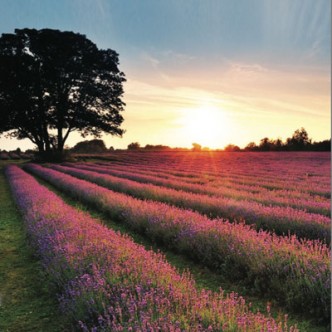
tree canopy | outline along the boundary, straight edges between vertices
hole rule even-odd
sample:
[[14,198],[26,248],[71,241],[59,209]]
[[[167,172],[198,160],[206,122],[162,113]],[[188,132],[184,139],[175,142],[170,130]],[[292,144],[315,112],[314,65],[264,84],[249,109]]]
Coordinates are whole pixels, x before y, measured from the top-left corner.
[[287,145],[293,150],[304,150],[307,146],[311,144],[311,139],[309,139],[307,131],[302,127],[301,129],[298,129],[293,133],[292,138],[288,138],[287,141]]
[[91,135],[96,138],[100,137],[103,132],[122,137],[124,130],[120,128],[123,118],[121,114],[125,105],[121,98],[123,94],[123,84],[126,75],[118,69],[119,62],[117,53],[111,49],[99,50],[95,44],[83,35],[77,33],[48,29],[37,30],[33,29],[16,29],[14,34],[3,34],[0,39],[0,134],[5,133],[10,136],[20,139],[28,138],[37,146],[40,152],[46,152],[54,150],[61,152],[68,137],[71,132],[77,131],[84,137]]
[[197,151],[195,152],[200,151],[202,150],[202,146],[200,144],[196,143],[192,143],[192,151]]
[[104,141],[100,139],[95,139],[91,140],[87,140],[79,142],[70,150],[76,153],[103,153],[108,151],[107,149]]
[[139,150],[140,148],[140,144],[137,142],[134,142],[130,143],[127,147],[128,150]]

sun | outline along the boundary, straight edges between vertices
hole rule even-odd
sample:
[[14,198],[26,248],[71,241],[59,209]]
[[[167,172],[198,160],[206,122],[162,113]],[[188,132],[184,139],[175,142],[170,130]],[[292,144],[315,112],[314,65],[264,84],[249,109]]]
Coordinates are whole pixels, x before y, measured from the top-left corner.
[[214,148],[222,147],[230,129],[228,120],[225,111],[219,108],[209,105],[205,105],[192,109],[187,109],[183,110],[183,115],[180,120],[181,128],[181,134],[186,141],[190,141],[189,145],[194,142],[206,147]]

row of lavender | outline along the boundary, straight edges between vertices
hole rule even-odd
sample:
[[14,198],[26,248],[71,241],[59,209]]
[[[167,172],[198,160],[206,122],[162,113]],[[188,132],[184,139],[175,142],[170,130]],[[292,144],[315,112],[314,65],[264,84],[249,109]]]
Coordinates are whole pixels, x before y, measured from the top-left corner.
[[[300,197],[305,196],[315,197],[327,200],[330,196],[330,189],[329,184],[330,180],[329,173],[322,169],[320,173],[317,171],[315,176],[310,176],[311,173],[302,173],[295,177],[289,178],[286,172],[282,173],[283,170],[279,170],[281,174],[278,175],[258,174],[254,176],[246,175],[240,175],[235,172],[220,173],[216,171],[212,172],[199,170],[184,170],[180,168],[176,170],[167,167],[167,165],[141,165],[140,163],[132,164],[126,164],[114,162],[98,162],[99,165],[113,168],[134,170],[140,173],[150,173],[150,175],[171,178],[192,184],[203,184],[209,187],[222,189],[223,187],[230,188],[234,188],[251,192],[263,192],[270,191],[278,196]],[[255,168],[255,163],[250,167]]]
[[[233,280],[241,280],[256,291],[269,295],[290,309],[312,314],[322,319],[329,320],[330,310],[330,252],[327,246],[318,241],[299,240],[294,237],[280,237],[263,231],[257,232],[245,224],[234,224],[221,220],[211,220],[195,212],[179,209],[162,203],[149,201],[142,201],[126,195],[108,190],[97,185],[54,170],[35,165],[26,165],[27,169],[45,180],[79,200],[109,214],[113,218],[126,223],[152,240],[165,245],[225,274],[229,274]],[[64,167],[56,166],[56,168],[65,171]]]
[[250,191],[244,189],[243,186],[237,186],[233,184],[227,185],[219,180],[219,184],[217,187],[216,179],[209,179],[213,184],[207,182],[199,183],[191,181],[183,181],[183,179],[172,176],[166,175],[160,171],[155,173],[147,170],[140,171],[135,167],[122,166],[118,167],[111,164],[107,165],[98,165],[90,163],[78,164],[73,164],[67,163],[68,166],[72,165],[79,168],[89,170],[96,171],[100,173],[108,174],[142,183],[150,183],[156,185],[183,191],[217,197],[225,197],[237,200],[245,200],[257,202],[264,205],[285,206],[305,210],[312,213],[322,214],[328,216],[330,215],[330,200],[318,197],[314,197],[308,194],[302,193],[296,196],[296,192],[282,191],[281,192],[271,191],[258,186],[251,186]]
[[219,217],[228,219],[231,221],[244,221],[249,224],[253,224],[257,230],[262,229],[273,231],[279,235],[291,233],[303,238],[314,239],[319,239],[326,242],[330,242],[330,218],[322,215],[310,213],[289,207],[269,206],[265,206],[256,202],[222,197],[211,197],[206,195],[191,193],[144,183],[140,183],[106,174],[102,174],[102,172],[108,172],[100,169],[96,172],[71,167],[59,166],[52,166],[53,168],[80,178],[91,181],[112,190],[128,194],[141,199],[148,199],[174,205],[181,208],[190,209],[206,215],[213,218]]
[[[87,215],[68,206],[61,199],[41,185],[32,177],[16,166],[9,166],[6,171],[14,196],[23,215],[31,241],[39,254],[46,272],[57,286],[60,293],[60,301],[63,311],[71,318],[75,328],[85,331],[231,331],[298,331],[293,327],[288,328],[286,322],[250,312],[244,300],[233,293],[227,296],[222,293],[214,293],[204,290],[198,291],[190,275],[179,275],[165,260],[161,255],[146,250],[141,246],[134,244],[130,239],[108,229]],[[36,166],[35,170],[43,170]]]
[[309,191],[318,189],[323,194],[330,195],[330,153],[324,153],[245,153],[241,154],[209,153],[146,153],[142,154],[138,153],[126,156],[118,155],[118,161],[112,161],[112,164],[118,164],[123,166],[127,166],[131,165],[141,169],[149,168],[168,171],[175,173],[193,176],[217,176],[222,179],[232,176],[232,182],[241,182],[243,181],[257,185],[266,186],[271,189],[282,188]]
[[212,162],[213,168],[204,168],[199,164],[188,167],[177,165],[175,168],[165,163],[154,161],[152,156],[150,162],[141,164],[139,160],[131,162],[117,162],[107,163],[103,162],[100,164],[117,165],[123,168],[132,167],[139,170],[148,170],[159,174],[160,172],[174,175],[178,177],[195,179],[203,182],[212,181],[214,185],[222,184],[228,186],[241,186],[245,185],[249,186],[261,187],[270,190],[288,190],[292,192],[299,192],[330,198],[329,173],[330,169],[328,160],[324,160],[321,169],[315,168],[314,172],[311,167],[307,168],[301,165],[289,165],[286,167],[296,167],[299,169],[295,172],[290,172],[285,166],[276,170],[275,165],[271,164],[266,166],[266,171],[259,171],[257,168],[259,161],[247,165],[248,172],[241,171],[237,171],[237,164],[234,160],[233,170],[225,171],[224,166]]

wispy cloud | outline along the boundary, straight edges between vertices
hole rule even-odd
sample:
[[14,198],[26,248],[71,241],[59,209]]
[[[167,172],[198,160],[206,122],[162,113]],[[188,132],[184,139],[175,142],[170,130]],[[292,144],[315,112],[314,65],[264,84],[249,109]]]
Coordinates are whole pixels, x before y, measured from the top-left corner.
[[267,49],[277,51],[277,55],[284,54],[285,58],[292,61],[293,65],[297,65],[304,61],[309,59],[319,62],[323,56],[325,60],[330,58],[329,51],[331,32],[331,19],[330,15],[331,9],[331,0],[318,0],[314,1],[308,0],[304,0],[284,1],[286,0],[274,1],[269,0],[262,2],[263,8],[263,18],[262,30],[265,36],[264,41]]
[[159,60],[155,57],[154,57],[150,54],[146,52],[142,52],[141,55],[141,59],[142,57],[143,61],[147,62],[152,68],[156,69],[158,68],[160,64],[160,60]]

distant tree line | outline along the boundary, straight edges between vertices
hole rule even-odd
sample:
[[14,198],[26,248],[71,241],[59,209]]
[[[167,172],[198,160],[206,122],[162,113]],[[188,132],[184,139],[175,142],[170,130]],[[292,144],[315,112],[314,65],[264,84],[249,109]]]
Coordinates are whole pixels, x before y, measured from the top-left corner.
[[312,142],[312,140],[309,136],[306,130],[302,127],[301,129],[297,129],[293,134],[292,137],[287,138],[284,143],[280,138],[274,140],[267,137],[261,139],[259,145],[251,141],[244,149],[244,151],[331,151],[331,140],[326,140],[318,142]]
[[188,151],[191,149],[177,147],[175,148],[170,147],[165,145],[157,144],[159,145],[154,145],[148,144],[143,147],[141,147],[140,143],[136,142],[132,142],[134,143],[130,143],[127,147],[128,150],[134,150],[139,151],[137,150],[144,151],[184,151]]
[[[318,142],[312,142],[308,135],[307,131],[303,128],[296,130],[291,137],[287,138],[284,143],[280,138],[276,139],[271,139],[267,137],[261,139],[259,144],[252,142],[248,143],[246,147],[242,149],[236,145],[232,144],[227,145],[223,150],[219,149],[215,151],[237,152],[246,151],[326,151],[331,151],[331,140],[325,140]],[[127,146],[127,150],[136,151],[192,151],[196,152],[203,151],[209,151],[209,147],[203,147],[197,143],[192,143],[192,149],[179,147],[173,148],[162,144],[154,145],[148,144],[143,147],[142,148],[139,142],[132,142]],[[104,141],[100,139],[94,139],[90,140],[85,140],[77,143],[74,147],[68,150],[74,153],[90,153],[94,154],[103,153],[114,151],[114,147],[107,148]],[[14,152],[20,152],[18,150]]]
[[[252,151],[331,151],[331,139],[318,142],[312,142],[312,140],[309,136],[306,130],[303,127],[296,130],[291,137],[287,138],[284,143],[280,138],[275,139],[271,139],[267,137],[261,139],[259,143],[251,142],[243,149],[236,145],[232,144],[227,145],[223,150],[229,152]],[[148,144],[142,148],[138,142],[132,142],[127,147],[128,150],[153,151],[166,151],[168,150],[187,151],[191,150],[197,152],[211,150],[207,147],[203,147],[197,143],[192,143],[192,149],[182,148],[173,148],[163,145],[152,145]],[[222,151],[220,148],[216,151]]]

